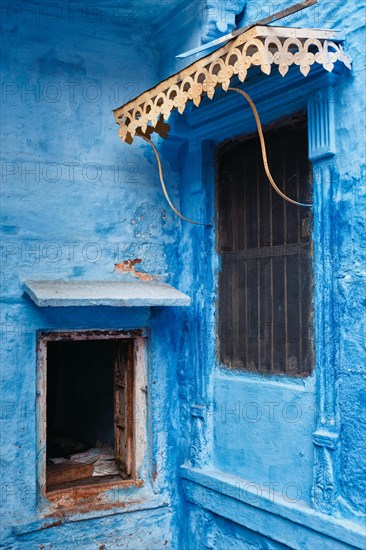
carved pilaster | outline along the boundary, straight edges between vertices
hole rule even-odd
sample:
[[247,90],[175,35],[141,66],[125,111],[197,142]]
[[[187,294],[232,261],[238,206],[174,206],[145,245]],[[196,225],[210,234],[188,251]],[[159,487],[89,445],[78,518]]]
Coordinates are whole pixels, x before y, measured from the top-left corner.
[[207,462],[208,453],[207,446],[207,440],[205,432],[206,430],[206,405],[192,405],[191,408],[192,423],[191,432],[191,462],[193,467],[197,467],[201,466]]
[[313,162],[314,192],[314,241],[315,255],[314,259],[315,279],[315,316],[317,400],[316,429],[313,435],[315,457],[312,498],[314,507],[326,513],[331,513],[336,506],[339,493],[338,481],[339,463],[339,428],[336,385],[336,350],[337,334],[334,321],[333,282],[334,249],[333,242],[333,182],[336,171],[334,157],[336,151],[334,117],[334,109],[332,88],[330,86],[316,91],[308,101],[309,157]]
[[[210,264],[212,260],[212,228],[204,225],[186,227],[194,256],[191,263],[193,292],[190,325],[192,330],[190,335],[192,358],[193,380],[191,414],[191,459],[192,465],[199,467],[207,463],[209,453],[207,432],[210,428],[207,422],[209,418],[210,400],[207,389],[209,378],[208,367],[214,363],[208,359],[212,353],[211,348],[214,344],[210,328],[212,326],[210,305],[213,301],[210,295],[213,283],[212,272]],[[213,212],[208,212],[208,205],[214,202],[209,199],[208,194],[214,192],[213,177],[213,172],[208,169],[212,166],[213,147],[212,142],[189,141],[183,184],[186,188],[184,193],[189,199],[190,203],[186,205],[190,216],[196,220],[211,222],[213,217]]]
[[314,161],[333,156],[336,152],[335,133],[334,102],[333,86],[326,86],[316,91],[308,101],[309,147],[309,158]]
[[315,461],[313,491],[313,501],[314,507],[324,512],[331,513],[337,505],[337,498],[339,495],[337,480],[337,473],[339,466],[339,441],[338,434],[323,430],[319,430],[313,434],[313,440],[315,447]]

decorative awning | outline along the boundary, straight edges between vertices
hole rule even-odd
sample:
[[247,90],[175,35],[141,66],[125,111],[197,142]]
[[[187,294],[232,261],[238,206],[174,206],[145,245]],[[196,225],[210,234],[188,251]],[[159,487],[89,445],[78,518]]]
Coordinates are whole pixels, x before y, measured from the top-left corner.
[[339,31],[317,29],[259,26],[257,25],[240,35],[212,53],[195,62],[124,105],[114,110],[116,121],[120,127],[119,134],[122,140],[131,144],[135,135],[149,137],[154,131],[166,139],[169,127],[166,123],[172,111],[176,109],[182,114],[188,101],[192,101],[198,107],[204,94],[211,100],[218,86],[226,92],[235,76],[243,83],[251,67],[260,67],[261,71],[267,75],[271,73],[273,65],[277,66],[280,74],[284,77],[292,65],[299,67],[301,73],[306,77],[314,64],[322,65],[325,70],[331,72],[337,62],[343,63],[346,67],[351,68],[351,58],[344,53],[341,43],[345,38]]

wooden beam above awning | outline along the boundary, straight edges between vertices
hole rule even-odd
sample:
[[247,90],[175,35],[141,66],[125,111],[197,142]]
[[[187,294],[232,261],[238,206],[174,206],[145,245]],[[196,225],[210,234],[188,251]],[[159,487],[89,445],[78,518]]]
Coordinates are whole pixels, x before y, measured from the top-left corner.
[[176,109],[182,114],[185,109],[187,102],[191,101],[198,107],[204,94],[211,100],[218,85],[226,92],[233,78],[237,77],[241,82],[245,81],[249,69],[254,66],[259,66],[263,73],[270,75],[273,65],[277,66],[280,74],[284,77],[292,65],[298,66],[302,75],[307,76],[313,64],[318,64],[331,73],[337,61],[343,63],[347,68],[351,68],[351,58],[344,53],[341,43],[345,37],[338,31],[317,29],[259,26],[255,26],[212,53],[193,63],[183,70],[166,79],[129,102],[114,110],[114,114],[119,127],[119,135],[124,142],[132,143],[135,134],[149,136],[154,132],[165,138],[170,128],[166,123],[172,111]]

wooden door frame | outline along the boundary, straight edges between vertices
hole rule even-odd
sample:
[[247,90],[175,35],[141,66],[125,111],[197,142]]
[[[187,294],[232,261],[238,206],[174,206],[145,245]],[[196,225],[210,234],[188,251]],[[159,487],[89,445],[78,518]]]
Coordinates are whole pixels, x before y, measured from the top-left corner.
[[[123,330],[85,330],[72,331],[39,331],[37,335],[37,453],[36,476],[37,474],[38,500],[41,508],[48,508],[50,501],[50,494],[47,494],[46,483],[46,458],[47,424],[47,346],[48,342],[73,341],[108,340],[117,340],[126,339],[133,340],[133,357],[135,378],[133,388],[134,416],[134,433],[135,451],[133,455],[132,475],[131,479],[118,482],[118,486],[140,486],[143,482],[137,478],[143,460],[146,448],[147,387],[146,382],[146,346],[147,332],[143,329],[127,331]],[[101,483],[99,491],[105,491],[111,488]],[[95,488],[92,484],[89,497],[96,494]],[[66,500],[73,501],[77,495],[77,491],[73,491],[73,497]],[[85,496],[85,489],[82,496]],[[117,485],[114,481],[113,486]]]

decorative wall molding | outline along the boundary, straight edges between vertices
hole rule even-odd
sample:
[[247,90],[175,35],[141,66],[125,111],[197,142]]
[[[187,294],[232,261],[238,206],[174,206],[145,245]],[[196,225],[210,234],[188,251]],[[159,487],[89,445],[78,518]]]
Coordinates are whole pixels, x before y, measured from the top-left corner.
[[304,540],[307,548],[330,548],[345,549],[356,548],[363,549],[365,544],[364,529],[356,524],[347,523],[343,519],[326,515],[321,512],[305,506],[299,502],[293,502],[274,491],[268,492],[263,486],[259,492],[259,486],[250,481],[221,471],[216,469],[202,470],[181,466],[181,472],[186,498],[190,502],[242,526],[255,531],[269,538],[286,546],[291,540],[291,548],[304,548]]
[[[314,227],[316,281],[315,290],[316,360],[317,394],[316,430],[313,435],[314,451],[314,469],[312,495],[313,508],[328,514],[337,507],[339,470],[339,428],[337,416],[337,396],[335,378],[335,349],[333,327],[332,287],[333,283],[333,243],[331,218],[333,209],[334,156],[336,151],[334,105],[335,91],[339,74],[323,75],[319,72],[317,78],[305,80],[306,91],[301,95],[304,107],[308,109],[309,143],[309,157],[313,163],[315,206]],[[209,185],[205,186],[202,180],[210,168],[211,173],[210,180],[213,188],[214,171],[212,158],[204,160],[200,146],[202,134],[211,139],[218,139],[217,132],[222,117],[226,120],[228,116],[223,109],[234,112],[235,122],[229,116],[232,135],[239,131],[245,132],[247,117],[249,121],[252,113],[238,118],[229,103],[235,99],[228,97],[223,108],[220,101],[208,104],[203,110],[207,111],[203,121],[199,110],[192,112],[192,125],[196,116],[201,118],[197,124],[200,134],[196,136],[193,127],[185,129],[185,134],[195,136],[188,145],[186,162],[192,170],[184,181],[193,199],[192,204],[207,204],[210,200],[207,196]],[[191,461],[197,467],[204,465],[210,452],[207,448],[207,432],[211,418],[207,413],[207,393],[208,375],[203,348],[198,342],[208,333],[203,326],[197,332],[198,339],[195,345],[194,382],[195,392],[191,415],[192,430]],[[266,105],[275,119],[278,115],[277,110],[282,105],[288,108],[288,95],[281,91],[274,106],[270,98],[259,103],[261,113],[266,113]],[[205,315],[198,306],[194,316],[202,321]],[[197,266],[193,275],[197,281],[201,276]],[[294,88],[297,83],[291,76],[289,81]],[[191,232],[202,231],[197,228],[186,228]],[[260,96],[259,88],[252,97]],[[199,255],[193,262],[200,262]],[[263,82],[253,87],[264,86]],[[200,408],[203,403],[205,412]]]
[[131,143],[136,134],[150,134],[154,131],[166,138],[167,127],[162,122],[162,118],[167,121],[172,111],[177,109],[180,114],[184,112],[187,102],[192,101],[195,106],[199,106],[202,98],[205,94],[210,99],[214,98],[216,87],[220,87],[226,92],[234,76],[244,83],[250,67],[259,66],[263,73],[270,75],[273,65],[277,67],[281,76],[285,76],[291,66],[298,66],[302,74],[306,76],[314,64],[320,65],[330,73],[338,61],[351,68],[351,60],[344,52],[340,43],[343,38],[341,34],[334,31],[277,27],[256,26],[236,38],[213,53],[199,60],[180,72],[161,82],[156,86],[114,111],[116,121],[120,127],[119,134],[122,140]]
[[[316,375],[317,380],[316,393],[316,430],[313,435],[314,451],[314,468],[312,494],[312,502],[315,509],[328,514],[335,511],[338,505],[337,500],[340,493],[339,482],[340,463],[339,424],[337,409],[337,391],[335,373],[337,336],[334,332],[333,313],[333,265],[334,261],[332,228],[333,204],[333,182],[336,170],[334,157],[336,150],[334,106],[334,100],[338,74],[326,77],[320,74],[311,85],[310,79],[306,81],[307,89],[303,96],[303,106],[308,108],[309,144],[309,157],[313,163],[313,169],[315,204],[314,208],[315,284]],[[208,137],[217,136],[217,129],[220,125],[219,113],[225,118],[219,102],[207,105],[207,117],[196,126]],[[277,118],[276,109],[286,102],[287,94],[279,94],[275,108],[271,101],[261,103],[261,113],[266,111],[266,104]],[[204,421],[198,420],[192,411],[193,433],[195,438],[194,451],[196,452],[196,443]],[[242,118],[231,123],[231,132],[236,132],[246,128]],[[186,180],[192,189],[198,187],[195,175],[192,180]],[[195,135],[194,144],[200,140]],[[196,115],[200,117],[200,111],[195,111]],[[201,403],[197,394],[196,402]],[[192,124],[195,119],[192,112]],[[200,464],[193,459],[192,463]],[[228,98],[224,103],[227,107]],[[193,158],[186,162],[193,162]]]
[[[324,434],[324,437],[319,437],[319,432],[313,433],[313,440],[315,448],[314,483],[313,484],[312,497],[314,508],[326,513],[330,513],[337,507],[337,500],[339,493],[337,478],[339,463],[338,434],[333,434],[330,432]],[[329,446],[330,439],[334,441],[333,446]]]
[[332,156],[336,153],[334,102],[334,87],[327,86],[322,89],[317,90],[308,101],[308,117],[309,139],[309,159],[313,161]]
[[202,410],[202,414],[197,414],[197,405],[194,405],[191,409],[192,422],[191,423],[191,456],[190,456],[192,467],[201,467],[207,462],[206,457],[207,459],[206,445],[207,447],[207,439],[205,436],[205,420],[204,411],[205,407],[199,406]]
[[[207,304],[211,303],[211,297],[207,295],[212,291],[208,274],[209,267],[208,262],[212,257],[211,252],[213,234],[204,227],[185,227],[188,239],[192,244],[191,250],[196,250],[195,254],[190,258],[192,276],[196,282],[197,288],[190,311],[191,337],[192,390],[191,420],[191,440],[190,459],[192,466],[201,467],[208,463],[211,450],[209,432],[211,424],[210,405],[211,401],[208,387],[213,363],[210,359],[211,349],[214,344],[210,335],[212,323],[210,317],[212,313],[211,309]],[[211,221],[212,213],[205,211],[209,202],[206,194],[215,188],[210,178],[214,178],[214,173],[207,174],[207,166],[212,165],[214,146],[213,142],[200,140],[190,140],[187,144],[184,175],[188,178],[184,185],[189,187],[189,195],[193,199],[187,207],[191,215],[198,219]]]
[[336,150],[336,138],[334,112],[334,88],[329,85],[312,93],[308,101],[309,157],[313,162],[314,196],[314,254],[315,276],[315,327],[317,384],[316,389],[316,430],[313,435],[314,451],[314,470],[312,498],[314,508],[329,514],[335,511],[340,492],[338,483],[340,472],[339,427],[336,380],[336,349],[337,333],[334,333],[334,306],[333,295],[334,277],[333,214],[333,182],[335,173],[334,158]]
[[[334,261],[332,220],[334,204],[333,195],[333,183],[336,173],[335,159],[336,149],[334,99],[338,80],[342,73],[335,71],[330,75],[321,71],[320,67],[299,87],[295,71],[290,74],[286,84],[278,75],[274,76],[271,85],[276,92],[275,101],[272,95],[265,94],[266,82],[262,79],[252,80],[246,89],[257,102],[259,111],[264,120],[274,121],[282,116],[307,107],[309,132],[309,157],[313,164],[314,196],[315,298],[316,362],[316,427],[313,435],[314,453],[314,468],[312,492],[312,504],[314,509],[326,514],[334,513],[338,507],[340,465],[339,422],[337,408],[336,363],[336,346],[337,334],[334,334],[333,311],[333,265]],[[214,189],[214,176],[213,149],[214,141],[250,131],[252,114],[247,110],[238,118],[234,96],[225,97],[213,103],[209,102],[200,110],[194,109],[189,115],[178,120],[189,123],[179,128],[181,139],[187,138],[187,153],[184,157],[184,162],[188,168],[183,177],[185,195],[193,198],[185,207],[189,210],[184,212],[201,220],[202,210],[192,212],[194,208],[211,205],[210,189]],[[195,467],[205,467],[210,457],[210,434],[211,426],[209,384],[210,364],[216,361],[204,350],[211,345],[207,340],[209,323],[214,321],[203,311],[201,287],[193,301],[191,321],[197,318],[200,326],[192,325],[192,332],[198,337],[192,346],[192,368],[191,447],[190,460]],[[198,252],[192,260],[192,276],[197,282],[208,265],[201,262],[205,246],[204,229],[196,227],[184,227],[188,240],[194,242],[193,248]],[[204,139],[212,139],[210,156],[204,153]],[[206,220],[211,220],[211,213],[206,213]],[[173,124],[172,137],[177,129]]]

